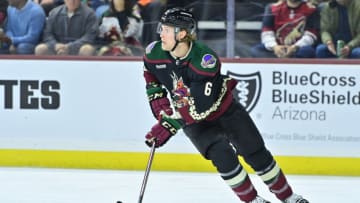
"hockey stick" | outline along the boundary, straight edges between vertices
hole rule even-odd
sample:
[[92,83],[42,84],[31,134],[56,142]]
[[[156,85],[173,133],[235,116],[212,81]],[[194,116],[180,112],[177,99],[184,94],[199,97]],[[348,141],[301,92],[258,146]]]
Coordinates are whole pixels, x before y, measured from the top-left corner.
[[150,171],[153,159],[155,152],[155,141],[156,140],[152,141],[152,143],[149,157],[145,172],[141,188],[139,198],[138,203],[142,203],[142,200],[144,195],[145,189],[147,182],[147,181]]

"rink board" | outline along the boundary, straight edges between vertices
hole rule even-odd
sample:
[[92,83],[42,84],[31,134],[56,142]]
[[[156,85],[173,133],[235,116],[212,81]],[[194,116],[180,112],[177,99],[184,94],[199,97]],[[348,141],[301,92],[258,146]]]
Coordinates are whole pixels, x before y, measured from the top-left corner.
[[[37,150],[0,150],[0,166],[15,167],[34,167],[57,168],[95,169],[135,170],[145,170],[149,154],[144,152],[105,152],[83,151],[73,151]],[[321,175],[352,176],[360,176],[360,158],[338,157],[311,157],[289,156],[275,156],[276,161],[279,163],[285,173],[290,174]],[[160,153],[156,153],[153,163],[152,170],[163,171],[205,172],[216,172],[215,168],[212,166],[210,161],[203,159],[200,155],[196,154]],[[241,163],[249,173],[255,172],[240,158]]]
[[[0,166],[28,166],[74,168],[95,168],[144,169],[149,149],[144,145],[144,135],[154,122],[146,100],[141,61],[61,60],[23,60],[1,59],[0,64]],[[358,122],[360,115],[360,69],[358,64],[324,63],[313,64],[291,63],[251,63],[240,61],[223,62],[223,72],[230,75],[239,81],[237,88],[238,98],[247,108],[260,130],[268,147],[287,172],[297,174],[321,174],[360,175],[360,138],[358,134]],[[210,163],[200,157],[181,131],[157,152],[154,168],[158,170],[215,171]]]

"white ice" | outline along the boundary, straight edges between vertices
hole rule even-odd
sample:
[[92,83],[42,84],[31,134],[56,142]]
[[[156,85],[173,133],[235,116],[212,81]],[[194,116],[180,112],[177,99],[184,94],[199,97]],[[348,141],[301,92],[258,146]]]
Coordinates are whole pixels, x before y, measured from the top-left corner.
[[[37,168],[5,168],[0,168],[0,203],[115,203],[120,200],[123,203],[137,203],[144,174],[144,171],[100,170],[49,169]],[[144,196],[143,203],[233,203],[240,202],[228,187],[216,173],[160,172],[151,170]],[[309,176],[287,175],[289,181],[295,192],[300,194],[309,199],[311,203],[341,203],[345,202],[360,203],[360,177],[318,176]],[[260,195],[275,203],[280,201],[276,200],[257,176],[249,175]]]

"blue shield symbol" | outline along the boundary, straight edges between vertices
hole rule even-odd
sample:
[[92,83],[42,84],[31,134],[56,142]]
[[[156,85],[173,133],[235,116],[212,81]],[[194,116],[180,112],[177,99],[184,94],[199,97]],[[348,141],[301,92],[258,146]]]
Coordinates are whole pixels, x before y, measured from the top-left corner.
[[258,72],[247,74],[240,74],[229,71],[228,70],[227,75],[237,80],[238,82],[234,90],[235,92],[234,96],[245,108],[247,112],[251,112],[252,110],[256,105],[259,99],[261,91],[261,77],[260,72]]

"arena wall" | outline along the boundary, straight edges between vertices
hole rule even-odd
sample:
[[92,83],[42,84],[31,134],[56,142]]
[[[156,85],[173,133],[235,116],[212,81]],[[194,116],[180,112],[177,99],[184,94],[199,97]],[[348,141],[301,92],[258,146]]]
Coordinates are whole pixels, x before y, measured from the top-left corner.
[[[0,58],[0,166],[110,169],[133,170],[143,170],[146,165],[149,149],[144,143],[144,135],[155,122],[148,106],[142,74],[142,65],[141,58],[83,58],[73,57],[55,58],[47,57],[37,58],[8,56]],[[237,97],[247,109],[259,128],[267,145],[286,173],[293,174],[340,175],[360,176],[360,139],[358,123],[360,119],[360,60],[310,60],[286,59],[282,60],[254,59],[223,59],[223,73],[228,74],[238,80]],[[211,163],[200,156],[181,131],[156,152],[153,169],[168,171],[215,171]]]

